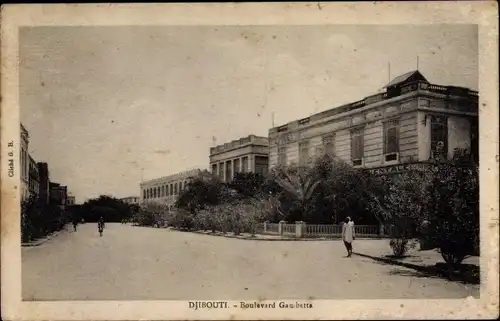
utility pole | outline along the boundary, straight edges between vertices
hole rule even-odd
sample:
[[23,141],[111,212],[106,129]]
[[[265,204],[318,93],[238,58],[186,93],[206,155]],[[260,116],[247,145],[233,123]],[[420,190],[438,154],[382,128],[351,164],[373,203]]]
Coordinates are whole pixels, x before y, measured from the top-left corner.
[[275,120],[274,115],[275,115],[273,111],[272,113],[272,128],[276,127],[275,126],[275,123],[274,118]]
[[417,72],[419,69],[419,57],[417,54]]
[[388,62],[388,82],[392,81],[391,80],[391,73],[390,66],[390,62]]

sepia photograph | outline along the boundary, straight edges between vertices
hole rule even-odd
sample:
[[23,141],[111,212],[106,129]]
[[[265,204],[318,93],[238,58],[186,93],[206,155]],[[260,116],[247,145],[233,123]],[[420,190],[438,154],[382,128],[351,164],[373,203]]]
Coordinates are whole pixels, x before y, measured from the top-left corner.
[[[13,152],[19,159],[2,165],[16,180],[20,258],[20,288],[21,302],[58,301],[185,301],[183,309],[195,312],[219,309],[229,320],[231,311],[273,310],[276,316],[315,309],[315,300],[485,300],[482,291],[485,278],[480,199],[483,157],[490,159],[486,144],[480,148],[482,102],[479,26],[473,23],[393,24],[213,24],[141,25],[20,25],[17,30],[18,84],[18,116],[14,117],[19,137],[2,138],[2,155]],[[498,164],[498,136],[488,138]],[[498,225],[498,205],[492,214]]]

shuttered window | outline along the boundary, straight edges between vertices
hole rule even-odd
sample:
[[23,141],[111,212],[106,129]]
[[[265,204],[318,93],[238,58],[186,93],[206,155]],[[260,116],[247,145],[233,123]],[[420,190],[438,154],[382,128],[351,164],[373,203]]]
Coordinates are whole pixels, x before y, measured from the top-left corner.
[[351,159],[354,166],[362,165],[362,160],[364,156],[364,146],[363,133],[363,129],[356,129],[351,132]]

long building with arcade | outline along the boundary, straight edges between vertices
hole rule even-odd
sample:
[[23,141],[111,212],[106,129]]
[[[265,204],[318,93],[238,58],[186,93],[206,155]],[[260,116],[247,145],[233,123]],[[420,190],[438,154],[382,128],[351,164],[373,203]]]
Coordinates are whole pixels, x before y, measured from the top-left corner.
[[146,204],[151,203],[163,205],[168,209],[171,209],[179,196],[186,187],[190,180],[201,172],[201,169],[193,169],[182,172],[158,178],[146,181],[140,184],[140,204]]

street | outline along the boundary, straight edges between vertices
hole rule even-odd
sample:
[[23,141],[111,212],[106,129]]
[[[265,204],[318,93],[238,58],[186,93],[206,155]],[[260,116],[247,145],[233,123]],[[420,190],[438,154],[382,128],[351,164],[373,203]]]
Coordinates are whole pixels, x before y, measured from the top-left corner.
[[[360,256],[345,258],[345,250],[341,241],[265,241],[243,240],[169,230],[108,223],[105,228],[103,238],[99,236],[96,222],[79,225],[76,233],[69,228],[40,246],[22,248],[22,270],[23,300],[162,300],[177,299],[181,300],[226,299],[321,299],[464,298],[470,295],[479,296],[479,286],[466,285],[437,278],[416,276],[411,269],[382,264]],[[360,240],[355,242],[383,242],[378,240]]]

